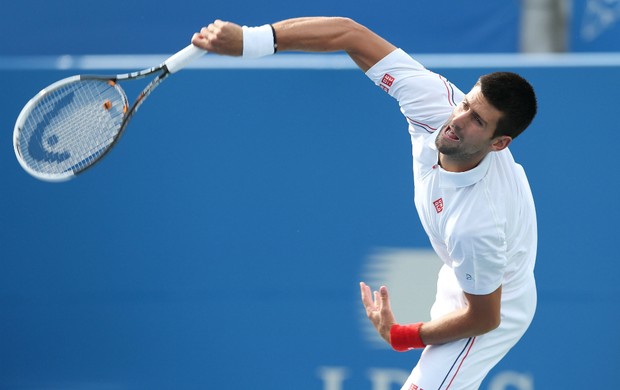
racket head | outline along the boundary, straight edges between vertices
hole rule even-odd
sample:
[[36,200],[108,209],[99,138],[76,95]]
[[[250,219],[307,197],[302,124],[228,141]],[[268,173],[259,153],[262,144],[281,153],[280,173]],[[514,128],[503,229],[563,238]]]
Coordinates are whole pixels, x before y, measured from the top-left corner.
[[128,101],[124,91],[117,83],[110,79],[81,76],[72,76],[56,82],[41,91],[25,105],[16,121],[13,138],[16,157],[20,164],[29,174],[41,180],[55,182],[68,180],[97,162],[114,146],[122,132],[128,108]]

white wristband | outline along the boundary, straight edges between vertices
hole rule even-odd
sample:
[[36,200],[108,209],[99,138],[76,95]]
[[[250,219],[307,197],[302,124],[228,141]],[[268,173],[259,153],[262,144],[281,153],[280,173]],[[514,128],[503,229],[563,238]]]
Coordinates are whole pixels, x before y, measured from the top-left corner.
[[274,31],[270,24],[257,27],[251,27],[243,26],[243,58],[257,58],[274,54],[276,50]]

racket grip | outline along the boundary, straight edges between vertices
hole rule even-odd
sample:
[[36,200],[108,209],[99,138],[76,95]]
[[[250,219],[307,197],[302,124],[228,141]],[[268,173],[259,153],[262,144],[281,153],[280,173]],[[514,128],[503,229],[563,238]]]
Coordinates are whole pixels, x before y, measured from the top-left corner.
[[170,57],[164,61],[164,64],[170,73],[174,73],[182,69],[191,62],[197,59],[208,52],[191,44],[186,47]]

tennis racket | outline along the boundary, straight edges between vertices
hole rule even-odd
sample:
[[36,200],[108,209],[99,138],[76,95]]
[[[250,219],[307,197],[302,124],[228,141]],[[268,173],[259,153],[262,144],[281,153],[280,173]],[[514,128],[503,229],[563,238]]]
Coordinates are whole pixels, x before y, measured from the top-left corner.
[[[162,81],[205,53],[206,51],[190,45],[167,59],[160,65],[140,71],[112,76],[88,75],[76,75],[57,81],[41,91],[24,106],[16,121],[13,138],[16,157],[22,167],[30,174],[40,180],[55,182],[69,180],[100,161],[117,143],[131,119],[144,101]],[[139,79],[155,73],[159,73],[140,93],[131,107],[124,91],[117,82],[127,80]]]

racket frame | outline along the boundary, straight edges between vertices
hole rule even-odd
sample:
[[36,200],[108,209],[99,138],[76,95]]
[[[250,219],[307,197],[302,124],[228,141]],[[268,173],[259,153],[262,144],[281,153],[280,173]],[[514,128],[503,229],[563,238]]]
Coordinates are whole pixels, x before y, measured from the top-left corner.
[[[204,55],[206,51],[190,45],[170,57],[160,65],[139,71],[115,75],[76,75],[65,78],[54,83],[43,89],[26,104],[20,113],[16,121],[13,136],[14,149],[18,162],[25,171],[37,179],[50,182],[59,182],[66,181],[94,166],[97,162],[101,161],[117,143],[126,128],[128,123],[147,97],[154,91],[157,86],[170,75],[180,70],[195,59]],[[86,80],[95,80],[109,83],[120,92],[125,104],[124,114],[118,131],[111,142],[101,154],[88,164],[59,173],[52,174],[38,171],[31,168],[21,156],[19,141],[21,130],[35,105],[44,97],[68,84]],[[162,71],[144,88],[130,107],[125,92],[117,82],[122,81],[140,79],[159,71]]]

